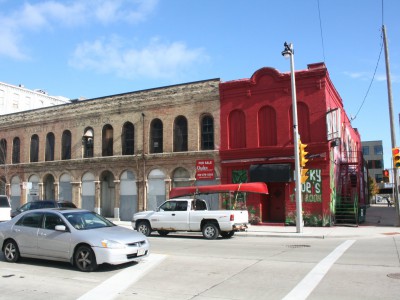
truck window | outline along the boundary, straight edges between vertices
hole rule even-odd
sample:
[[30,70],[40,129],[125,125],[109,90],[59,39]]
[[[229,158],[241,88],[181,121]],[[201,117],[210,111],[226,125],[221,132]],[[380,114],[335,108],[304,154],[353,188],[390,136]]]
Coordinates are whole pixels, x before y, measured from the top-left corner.
[[197,199],[195,201],[195,210],[207,210],[206,204],[203,200]]
[[179,201],[181,202],[177,202],[176,205],[176,211],[187,211],[187,202],[185,201]]
[[160,208],[160,211],[175,211],[176,209],[176,202],[174,201],[169,201],[165,202]]

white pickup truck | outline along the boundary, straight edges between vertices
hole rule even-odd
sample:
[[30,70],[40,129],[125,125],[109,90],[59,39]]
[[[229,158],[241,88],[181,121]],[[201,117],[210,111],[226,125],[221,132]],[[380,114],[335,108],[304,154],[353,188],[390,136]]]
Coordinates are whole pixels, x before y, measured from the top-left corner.
[[224,238],[229,238],[233,236],[235,231],[244,231],[248,226],[248,210],[208,210],[206,201],[199,199],[179,199],[166,200],[156,211],[145,211],[134,214],[132,222],[132,228],[147,236],[153,231],[157,231],[161,235],[166,235],[170,232],[181,231],[201,232],[206,239],[215,239],[220,235]]

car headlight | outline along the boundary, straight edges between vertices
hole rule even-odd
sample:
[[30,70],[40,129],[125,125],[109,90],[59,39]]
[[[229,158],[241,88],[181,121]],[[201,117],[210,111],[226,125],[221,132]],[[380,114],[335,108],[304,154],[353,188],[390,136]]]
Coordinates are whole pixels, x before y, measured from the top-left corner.
[[117,249],[121,249],[125,248],[125,245],[118,242],[113,241],[109,240],[105,240],[101,241],[101,243],[102,247],[106,248]]

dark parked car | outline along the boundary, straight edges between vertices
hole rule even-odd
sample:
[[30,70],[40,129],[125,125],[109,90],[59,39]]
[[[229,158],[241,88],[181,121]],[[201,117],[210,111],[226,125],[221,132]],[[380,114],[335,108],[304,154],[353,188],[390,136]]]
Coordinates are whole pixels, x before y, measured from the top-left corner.
[[46,208],[77,208],[75,204],[71,202],[67,201],[62,201],[42,200],[36,200],[38,201],[34,201],[28,202],[15,210],[11,212],[11,219],[22,212],[30,210]]

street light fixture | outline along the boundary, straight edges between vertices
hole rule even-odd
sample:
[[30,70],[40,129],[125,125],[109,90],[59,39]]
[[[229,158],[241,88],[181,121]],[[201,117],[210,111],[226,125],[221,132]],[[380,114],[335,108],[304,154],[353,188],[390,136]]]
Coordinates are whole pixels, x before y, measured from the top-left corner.
[[294,150],[295,164],[295,189],[296,211],[296,233],[303,233],[302,203],[301,190],[301,175],[299,153],[299,144],[298,121],[297,110],[296,89],[295,79],[294,62],[294,52],[292,43],[288,44],[286,41],[284,44],[284,49],[281,54],[286,58],[290,58],[291,74],[292,105],[293,125]]

